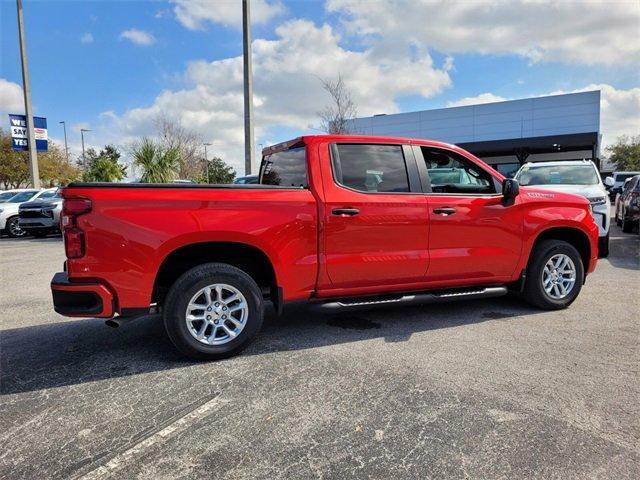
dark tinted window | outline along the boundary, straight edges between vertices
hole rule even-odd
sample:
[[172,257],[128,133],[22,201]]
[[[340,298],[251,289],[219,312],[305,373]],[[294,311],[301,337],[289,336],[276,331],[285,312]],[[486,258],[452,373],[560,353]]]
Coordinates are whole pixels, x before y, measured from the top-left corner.
[[260,180],[260,184],[294,187],[305,187],[308,185],[306,167],[306,155],[305,146],[271,154],[264,157],[262,162]]
[[421,147],[430,180],[432,191],[436,193],[461,193],[478,194],[495,193],[495,188],[492,177],[485,171],[469,160],[453,152],[435,148]]
[[38,191],[30,191],[26,192],[22,192],[17,194],[11,198],[10,198],[8,202],[13,203],[22,203],[27,201],[31,199],[37,192]]
[[391,145],[343,144],[335,146],[339,157],[334,159],[334,165],[336,180],[343,185],[364,192],[409,192],[409,182],[404,158],[401,146]]

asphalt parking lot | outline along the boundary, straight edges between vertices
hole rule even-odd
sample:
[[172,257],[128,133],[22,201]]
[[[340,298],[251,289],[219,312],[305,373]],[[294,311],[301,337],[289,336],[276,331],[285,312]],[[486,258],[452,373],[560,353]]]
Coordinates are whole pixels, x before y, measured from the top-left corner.
[[236,478],[547,478],[637,478],[640,474],[640,272],[638,235],[624,235],[613,226],[610,258],[602,261],[571,308],[561,312],[540,312],[507,297],[473,302],[366,312],[329,317],[294,311],[279,319],[270,314],[257,341],[240,357],[215,363],[193,363],[175,354],[157,318],[149,316],[115,331],[96,319],[69,320],[53,313],[47,282],[61,266],[64,254],[61,239],[0,239],[0,353],[1,359],[0,478]]

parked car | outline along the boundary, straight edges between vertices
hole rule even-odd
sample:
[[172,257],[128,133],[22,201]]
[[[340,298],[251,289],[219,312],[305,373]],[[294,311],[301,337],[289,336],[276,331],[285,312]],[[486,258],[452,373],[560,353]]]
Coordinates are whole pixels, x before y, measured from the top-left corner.
[[621,212],[621,205],[622,197],[628,187],[629,183],[633,177],[625,179],[621,191],[617,193],[615,197],[614,208],[614,219],[617,225],[620,226],[622,225],[622,222],[620,214]]
[[239,177],[235,179],[232,183],[235,184],[257,184],[259,183],[259,179],[258,175],[249,175],[247,176]]
[[620,211],[619,216],[621,220],[622,231],[625,233],[631,233],[635,225],[638,225],[640,218],[640,175],[636,175],[630,179],[626,189],[623,191],[620,203]]
[[640,172],[622,171],[620,172],[613,172],[610,176],[606,177],[604,183],[609,192],[610,200],[615,200],[616,194],[621,192],[623,185],[625,180],[634,176],[640,174]]
[[[598,228],[588,201],[581,196],[534,187],[522,187],[457,146],[437,142],[389,137],[324,135],[307,136],[264,149],[258,185],[153,185],[74,183],[63,189],[63,231],[66,255],[65,271],[54,275],[51,286],[55,311],[66,316],[104,317],[111,326],[159,308],[170,339],[182,353],[197,359],[219,359],[240,352],[261,328],[265,301],[270,301],[278,313],[288,304],[303,301],[324,312],[499,296],[516,290],[533,305],[543,309],[565,309],[576,299],[587,276],[597,266]],[[434,164],[462,170],[474,183],[440,183],[429,179],[428,166]]]
[[34,189],[10,189],[12,190],[7,190],[0,193],[0,203],[4,203],[6,202],[17,194],[25,191],[32,190]]
[[2,231],[11,237],[22,237],[28,233],[21,229],[19,225],[19,205],[27,201],[37,199],[41,197],[45,198],[53,196],[57,189],[52,189],[41,190],[33,189],[23,189],[11,197],[0,204],[0,233]]
[[60,215],[62,207],[62,198],[58,192],[49,198],[43,198],[23,203],[19,207],[19,227],[26,232],[37,237],[45,237],[47,234],[60,232]]
[[599,228],[599,237],[598,248],[601,259],[609,255],[609,238],[611,209],[606,189],[602,181],[596,166],[592,161],[582,160],[578,161],[559,161],[526,163],[519,169],[514,178],[523,186],[535,186],[549,190],[566,192],[583,196],[590,202],[593,213]]

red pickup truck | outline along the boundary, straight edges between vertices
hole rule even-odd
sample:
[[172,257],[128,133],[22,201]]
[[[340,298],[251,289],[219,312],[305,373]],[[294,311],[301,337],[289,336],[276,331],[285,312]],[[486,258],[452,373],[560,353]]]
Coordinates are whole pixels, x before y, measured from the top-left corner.
[[497,296],[514,290],[530,303],[542,309],[564,309],[576,299],[587,276],[596,267],[598,230],[586,198],[534,188],[520,187],[469,153],[453,145],[430,141],[387,137],[319,135],[303,137],[264,149],[258,185],[112,184],[74,183],[64,189],[63,226],[67,260],[64,271],[55,275],[51,285],[55,310],[62,315],[109,318],[112,325],[153,310],[162,312],[168,335],[179,350],[192,358],[215,359],[233,355],[245,347],[261,328],[265,301],[270,301],[278,314],[287,303],[305,301],[322,310],[339,311],[381,305],[400,305]]

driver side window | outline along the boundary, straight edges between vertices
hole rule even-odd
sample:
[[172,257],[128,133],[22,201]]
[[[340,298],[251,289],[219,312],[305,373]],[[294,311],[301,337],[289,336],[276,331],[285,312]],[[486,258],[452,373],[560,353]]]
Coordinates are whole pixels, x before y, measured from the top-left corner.
[[472,162],[453,152],[429,147],[421,147],[431,185],[432,192],[439,193],[490,194],[496,193],[495,185],[492,177],[485,171]]

